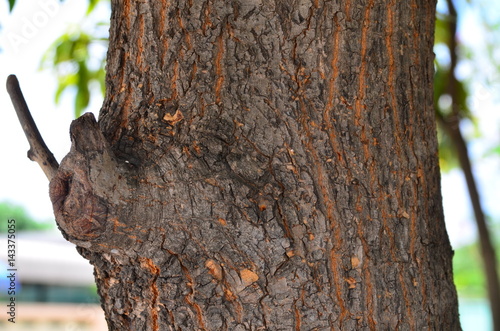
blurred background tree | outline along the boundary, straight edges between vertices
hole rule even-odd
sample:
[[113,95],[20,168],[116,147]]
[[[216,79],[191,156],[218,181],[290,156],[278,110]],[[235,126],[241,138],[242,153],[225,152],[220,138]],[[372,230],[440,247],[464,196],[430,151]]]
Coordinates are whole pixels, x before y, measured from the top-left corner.
[[[436,56],[435,67],[435,104],[436,118],[439,126],[441,168],[444,172],[455,167],[460,167],[464,175],[478,231],[480,253],[487,289],[486,293],[489,299],[493,322],[493,330],[500,331],[500,287],[495,249],[492,241],[493,237],[488,225],[471,163],[469,149],[461,129],[461,121],[468,121],[473,124],[477,123],[469,107],[469,88],[467,80],[462,80],[457,77],[457,68],[461,59],[474,59],[474,53],[461,44],[457,28],[459,17],[454,2],[450,0],[446,0],[445,9],[439,12],[437,18],[435,40],[436,47],[447,54],[447,58]],[[469,272],[467,266],[473,266],[476,260],[469,258],[468,263],[462,259],[454,262],[456,275],[454,279],[462,281],[456,285],[464,285],[469,280],[478,281],[477,272]],[[473,254],[474,250],[468,248],[461,253]],[[494,61],[493,53],[489,52],[490,61]]]
[[[40,231],[54,229],[55,227],[55,223],[53,220],[41,221],[36,221],[22,206],[11,203],[7,201],[2,201],[4,202],[0,202],[0,220],[16,219],[16,231]],[[2,233],[7,232],[7,223],[2,221],[2,227],[0,227],[0,232]]]

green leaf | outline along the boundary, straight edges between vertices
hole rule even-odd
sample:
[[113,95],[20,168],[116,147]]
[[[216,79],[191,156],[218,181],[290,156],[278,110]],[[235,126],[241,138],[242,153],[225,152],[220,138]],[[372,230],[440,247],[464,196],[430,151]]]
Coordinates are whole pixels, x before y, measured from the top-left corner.
[[72,43],[69,39],[67,35],[63,35],[60,39],[59,41],[60,41],[59,45],[56,47],[55,51],[55,55],[53,63],[55,65],[59,64],[66,61],[70,61],[72,58]]
[[65,91],[71,90],[75,92],[74,103],[74,113],[76,117],[80,116],[85,110],[89,106],[91,98],[95,92],[93,86],[97,87],[101,90],[103,96],[105,89],[105,74],[104,70],[105,52],[96,60],[95,53],[91,50],[94,45],[101,45],[106,43],[108,39],[86,33],[78,28],[61,36],[51,47],[44,57],[41,64],[41,68],[50,68],[54,71],[58,78],[58,86],[55,95],[55,102],[58,103]]
[[484,273],[482,272],[481,255],[478,242],[457,249],[453,258],[453,265],[454,281],[458,291],[462,296],[471,297],[483,297],[486,295],[485,286],[486,285]]
[[75,117],[77,117],[81,116],[83,112],[88,105],[90,100],[90,92],[87,86],[82,88],[77,89],[77,94],[75,100]]
[[94,10],[96,6],[99,1],[100,0],[89,0],[89,3],[88,8],[86,14],[87,15],[88,15]]
[[442,14],[438,14],[436,18],[435,33],[435,42],[436,44],[441,43],[448,44],[450,39],[449,22],[448,23],[449,18],[447,16]]
[[78,72],[78,81],[75,87],[76,87],[77,92],[75,100],[75,116],[79,117],[88,106],[90,102],[90,91],[89,87],[92,74],[92,72],[89,72],[86,62],[84,61],[78,63],[79,67]]
[[500,145],[498,146],[496,146],[491,148],[487,151],[486,152],[484,156],[486,157],[494,155],[499,156],[500,154]]
[[78,81],[78,75],[79,74],[75,73],[74,74],[70,74],[59,77],[59,82],[57,90],[56,89],[55,100],[56,104],[60,103],[60,98],[63,92],[68,88],[75,85]]
[[439,126],[438,127],[439,161],[441,171],[445,173],[459,167],[459,162],[458,158],[456,154],[455,148],[451,139],[444,131],[444,129]]
[[[46,69],[50,69],[54,72],[58,79],[58,84],[55,96],[55,101],[59,102],[65,91],[69,91],[73,92],[74,112],[75,116],[80,116],[85,110],[89,106],[91,98],[98,93],[105,94],[105,75],[104,66],[106,58],[105,52],[108,41],[108,29],[103,28],[109,26],[109,22],[102,22],[92,22],[93,28],[87,29],[81,29],[82,24],[75,25],[72,27],[53,44],[45,54],[41,63],[41,68]],[[88,0],[87,14],[95,12],[98,4],[102,3],[109,4],[109,1],[99,0]]]
[[467,98],[469,94],[467,89],[465,85],[462,81],[457,81],[456,92],[456,102],[458,103],[459,109],[459,114],[461,118],[466,118],[473,119],[473,116],[467,104]]
[[9,0],[9,10],[11,13],[13,9],[16,2],[16,0]]

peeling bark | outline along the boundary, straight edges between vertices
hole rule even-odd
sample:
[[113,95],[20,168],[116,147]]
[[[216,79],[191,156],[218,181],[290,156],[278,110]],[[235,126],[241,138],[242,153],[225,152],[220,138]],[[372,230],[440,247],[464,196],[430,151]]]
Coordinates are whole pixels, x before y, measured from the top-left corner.
[[107,71],[107,93],[97,126],[88,114],[72,126],[73,147],[50,185],[57,221],[67,238],[78,245],[80,253],[92,263],[110,330],[459,330],[456,294],[452,279],[451,250],[443,222],[432,95],[432,54],[435,2],[420,1],[270,1],[113,1]]

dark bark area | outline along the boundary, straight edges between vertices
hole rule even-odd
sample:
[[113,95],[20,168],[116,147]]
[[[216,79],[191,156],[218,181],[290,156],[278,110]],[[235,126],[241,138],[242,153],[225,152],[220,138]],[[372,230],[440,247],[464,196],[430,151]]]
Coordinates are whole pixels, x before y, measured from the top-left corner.
[[58,221],[66,236],[95,267],[96,279],[110,330],[459,330],[456,294],[452,279],[451,250],[443,222],[432,95],[434,1],[357,1],[331,2],[309,1],[114,1],[112,12],[107,72],[107,95],[97,124],[86,115],[72,125],[73,147],[50,186]]

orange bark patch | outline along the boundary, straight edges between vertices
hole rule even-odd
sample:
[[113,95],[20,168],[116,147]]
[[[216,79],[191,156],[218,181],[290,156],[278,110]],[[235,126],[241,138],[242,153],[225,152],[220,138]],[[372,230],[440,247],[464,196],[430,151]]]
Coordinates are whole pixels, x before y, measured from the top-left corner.
[[345,10],[346,20],[349,21],[351,20],[350,13],[351,1],[346,1],[345,4]]
[[178,94],[177,89],[177,82],[179,75],[179,63],[177,60],[174,65],[173,72],[173,74],[170,82],[172,91],[171,93],[171,97],[166,100],[167,102],[173,100],[177,99]]
[[138,50],[137,54],[136,63],[137,67],[141,68],[142,66],[142,55],[144,51],[143,39],[145,33],[144,28],[145,30],[145,24],[144,17],[142,14],[139,18],[139,38],[137,42],[137,48]]
[[110,219],[113,223],[114,228],[114,232],[116,232],[118,227],[127,227],[127,225],[123,223],[122,223],[117,219],[119,218],[114,217]]
[[[361,38],[361,52],[360,56],[361,58],[359,78],[359,86],[358,97],[356,101],[355,114],[354,122],[358,127],[361,116],[362,109],[365,109],[365,107],[362,103],[365,96],[366,83],[365,82],[366,70],[367,58],[366,60],[367,40],[368,31],[370,24],[370,19],[371,9],[374,4],[373,0],[369,2],[369,3],[365,12],[363,23],[362,33]],[[366,129],[362,126],[362,132]]]
[[150,273],[154,275],[158,275],[160,271],[160,270],[154,263],[151,259],[147,258],[139,258],[140,263],[141,267],[147,269]]
[[164,120],[170,124],[173,125],[181,121],[185,117],[181,114],[183,113],[178,109],[173,115],[168,113],[165,114],[163,118],[163,120]]
[[247,286],[255,282],[259,279],[258,275],[252,271],[248,269],[244,269],[240,271],[240,277],[244,284]]
[[335,83],[339,74],[339,67],[338,60],[340,49],[340,33],[341,27],[336,16],[334,17],[335,23],[335,31],[333,36],[333,40],[334,48],[331,62],[330,64],[332,72],[329,82],[329,88],[327,103],[325,107],[325,111],[323,113],[323,118],[330,140],[331,145],[334,152],[337,157],[338,161],[343,162],[342,154],[340,153],[340,149],[337,142],[335,130],[332,125],[333,118],[332,120],[331,114],[334,109],[334,105]]
[[339,257],[334,247],[330,252],[330,268],[335,280],[335,288],[336,286],[335,292],[338,303],[340,307],[340,317],[341,323],[346,317],[348,313],[347,309],[346,309],[342,295],[342,291],[341,287],[339,283],[340,279],[340,276],[338,268],[339,262]]
[[192,48],[191,37],[188,30],[185,29],[184,24],[180,15],[179,16],[179,12],[177,12],[178,18],[178,22],[179,26],[183,31],[187,47],[188,51],[189,50]]
[[139,258],[140,264],[142,268],[146,269],[153,275],[153,279],[151,283],[151,292],[152,296],[151,309],[151,315],[153,327],[153,330],[159,330],[158,315],[159,299],[159,293],[156,281],[160,273],[160,269],[156,266],[152,260],[148,258]]
[[209,272],[215,279],[220,280],[222,279],[222,270],[220,264],[215,261],[211,259],[210,259],[205,262],[205,268],[206,266]]
[[358,257],[354,256],[352,257],[351,258],[351,265],[353,269],[355,269],[359,267],[360,263],[360,261]]
[[189,272],[187,268],[183,267],[181,267],[183,271],[187,281],[186,284],[191,290],[185,297],[185,299],[186,303],[190,305],[194,310],[196,313],[196,318],[201,329],[204,330],[206,329],[203,312],[199,304],[198,304],[193,300],[195,291],[193,278],[191,274]]
[[296,331],[300,331],[301,329],[301,320],[300,311],[296,308],[298,307],[294,306],[295,324],[295,329]]
[[[165,24],[167,20],[167,9],[169,5],[168,1],[162,0],[162,4],[160,12],[160,17],[158,30],[160,36],[165,34]],[[163,46],[161,50],[161,66],[163,67],[165,62],[166,54],[166,53],[168,49],[168,42],[167,38],[163,38],[162,40],[162,44]]]
[[233,301],[237,299],[237,297],[232,291],[227,288],[224,289],[224,295],[225,293],[226,300],[231,301]]
[[212,28],[213,25],[210,19],[211,10],[210,6],[210,2],[207,2],[207,6],[205,7],[204,14],[205,15],[204,20],[202,27],[202,30],[204,35],[206,34],[206,30]]
[[216,78],[215,90],[216,104],[220,103],[221,99],[221,98],[220,94],[222,85],[224,81],[223,69],[222,64],[222,60],[224,53],[224,44],[223,33],[221,32],[217,39],[216,45],[217,47],[217,51],[215,61],[215,67],[217,79]]
[[349,285],[349,289],[353,289],[357,287],[356,286],[357,281],[352,277],[350,277],[345,279],[346,281]]
[[123,9],[124,7],[123,13],[123,17],[128,18],[126,22],[127,22],[127,28],[130,29],[132,16],[131,13],[131,1],[129,0],[124,0],[123,3]]

